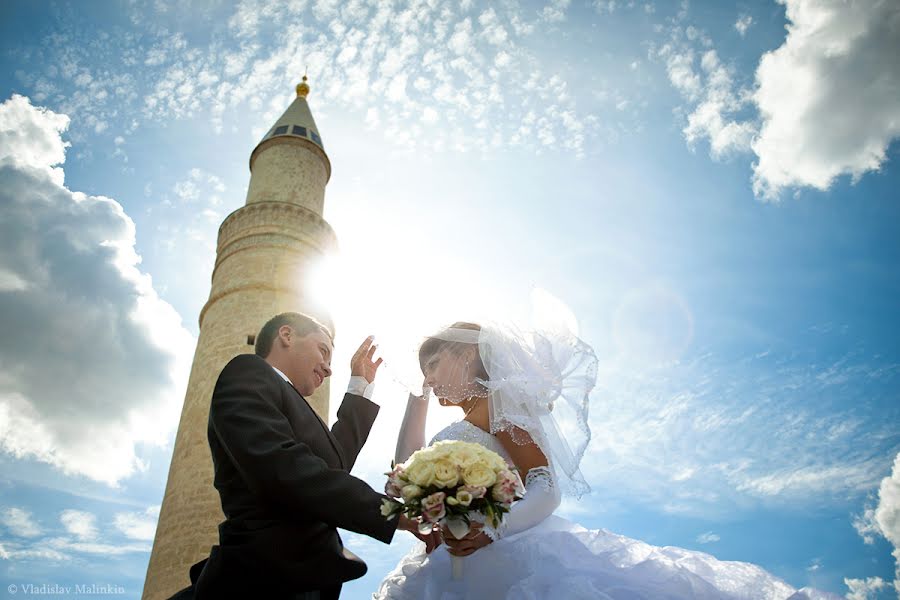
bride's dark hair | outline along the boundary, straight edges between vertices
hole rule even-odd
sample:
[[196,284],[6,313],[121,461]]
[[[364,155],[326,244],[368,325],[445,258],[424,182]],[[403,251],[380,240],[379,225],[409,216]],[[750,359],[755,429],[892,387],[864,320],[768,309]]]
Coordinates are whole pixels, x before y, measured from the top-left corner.
[[[424,371],[425,364],[435,355],[442,351],[447,350],[457,355],[467,349],[474,347],[478,350],[478,345],[459,341],[452,341],[444,338],[452,337],[450,334],[452,329],[464,329],[474,331],[481,331],[481,326],[477,324],[468,322],[456,322],[433,336],[427,338],[421,345],[418,353],[420,368]],[[485,380],[489,378],[478,351],[473,359],[469,364],[470,368],[476,378]]]

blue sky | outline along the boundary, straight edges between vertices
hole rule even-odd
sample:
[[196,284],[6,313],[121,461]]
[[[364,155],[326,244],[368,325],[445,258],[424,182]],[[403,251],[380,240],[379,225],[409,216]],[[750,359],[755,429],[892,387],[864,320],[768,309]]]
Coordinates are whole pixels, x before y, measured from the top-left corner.
[[[338,328],[332,411],[336,409],[356,340],[375,332],[394,374],[408,372],[415,337],[439,322],[525,312],[530,288],[538,284],[569,304],[602,362],[590,420],[594,437],[582,467],[594,492],[562,512],[589,527],[758,564],[795,587],[810,586],[855,598],[893,597],[900,537],[900,429],[900,311],[900,225],[898,9],[892,2],[569,2],[531,3],[201,2],[157,2],[4,2],[0,8],[0,170],[3,223],[0,245],[0,365],[0,583],[110,583],[139,598],[197,330],[197,316],[208,295],[217,226],[246,199],[249,151],[293,99],[293,87],[308,66],[312,91],[309,100],[333,166],[324,209],[343,249],[313,283],[330,305]],[[403,390],[386,373],[375,394],[383,409],[354,473],[380,488],[405,400]],[[348,544],[369,561],[370,575],[345,587],[347,598],[365,598],[412,543],[402,534],[389,549],[352,535]],[[434,407],[432,433],[457,416]]]

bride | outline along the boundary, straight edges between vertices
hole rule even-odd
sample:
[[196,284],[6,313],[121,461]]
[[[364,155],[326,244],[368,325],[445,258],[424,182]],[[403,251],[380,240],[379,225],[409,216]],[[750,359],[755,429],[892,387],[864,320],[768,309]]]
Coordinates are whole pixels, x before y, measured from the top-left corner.
[[[590,490],[578,468],[590,438],[587,417],[590,395],[596,379],[597,360],[591,347],[560,322],[527,334],[512,328],[459,322],[426,339],[419,349],[419,361],[424,377],[423,388],[430,388],[441,406],[461,408],[464,417],[439,432],[430,442],[451,439],[478,443],[498,453],[520,472],[526,489],[523,499],[514,504],[498,529],[477,522],[461,541],[443,529],[443,543],[435,549],[419,542],[383,580],[374,600],[578,599],[812,599],[837,597],[807,588],[799,591],[753,564],[719,561],[707,554],[671,547],[660,548],[602,530],[590,530],[554,514],[564,493],[579,497]],[[400,463],[425,445],[424,431],[428,405],[428,389],[420,396],[411,393],[396,448],[395,462]],[[462,580],[452,579],[451,554],[464,558]]]

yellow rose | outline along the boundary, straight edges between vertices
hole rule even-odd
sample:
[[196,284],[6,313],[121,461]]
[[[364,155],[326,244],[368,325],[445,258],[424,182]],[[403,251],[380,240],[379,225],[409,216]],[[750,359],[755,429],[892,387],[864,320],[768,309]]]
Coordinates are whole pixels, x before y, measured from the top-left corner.
[[481,461],[477,461],[465,469],[463,475],[464,482],[468,486],[476,486],[490,487],[496,482],[496,475],[493,469],[485,462]]
[[436,485],[443,488],[449,488],[457,486],[459,472],[455,464],[448,459],[438,459],[434,464],[434,480]]
[[434,484],[435,479],[434,464],[427,460],[420,460],[413,461],[406,471],[406,476],[408,480],[414,484],[424,488]]

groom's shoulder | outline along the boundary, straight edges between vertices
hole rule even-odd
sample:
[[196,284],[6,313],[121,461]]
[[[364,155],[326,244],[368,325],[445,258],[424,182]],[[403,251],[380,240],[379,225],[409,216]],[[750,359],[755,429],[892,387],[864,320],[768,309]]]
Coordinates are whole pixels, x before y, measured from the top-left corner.
[[265,359],[255,354],[242,354],[234,357],[227,363],[221,372],[220,378],[225,377],[239,375],[254,371],[268,373],[270,370],[274,376],[274,371]]

